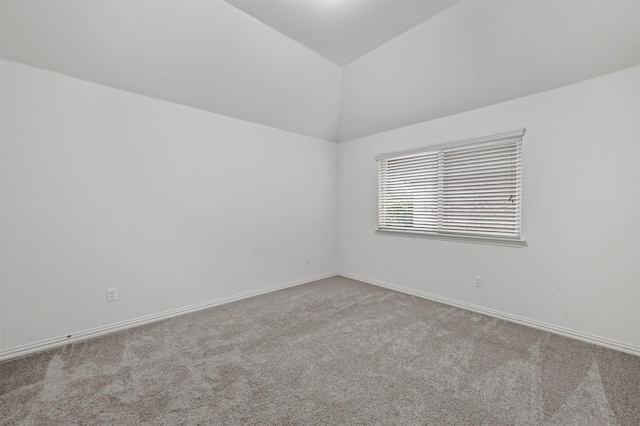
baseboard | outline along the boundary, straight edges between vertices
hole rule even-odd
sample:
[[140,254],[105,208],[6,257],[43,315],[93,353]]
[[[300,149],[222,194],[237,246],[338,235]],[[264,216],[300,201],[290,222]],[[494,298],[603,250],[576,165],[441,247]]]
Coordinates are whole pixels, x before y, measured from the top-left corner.
[[369,284],[393,290],[468,310],[523,325],[593,344],[616,350],[638,356],[640,356],[640,347],[593,335],[557,326],[515,315],[506,313],[459,301],[400,286],[378,280],[372,279],[349,273],[339,272],[338,275],[360,281]]
[[256,290],[188,306],[91,329],[75,333],[71,337],[63,336],[49,339],[0,351],[0,361],[14,358],[68,344],[142,325],[220,305],[323,279],[338,275],[381,287],[393,290],[483,314],[571,338],[638,356],[640,356],[640,347],[593,335],[498,311],[416,290],[353,274],[341,272],[342,273],[331,273],[310,277]]
[[47,339],[41,341],[7,349],[0,351],[0,361],[18,357],[33,353],[111,333],[189,313],[216,306],[264,294],[284,289],[335,276],[338,273],[328,273],[288,282],[282,284],[238,294],[188,306],[150,315],[95,328],[71,334],[70,337],[64,336]]

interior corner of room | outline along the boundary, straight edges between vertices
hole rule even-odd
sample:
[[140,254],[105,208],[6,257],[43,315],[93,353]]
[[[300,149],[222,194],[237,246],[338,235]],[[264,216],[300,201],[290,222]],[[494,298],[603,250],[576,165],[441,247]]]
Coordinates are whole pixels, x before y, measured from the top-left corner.
[[[1,221],[0,358],[6,358],[335,275],[339,275],[417,295],[640,355],[640,101],[639,8],[638,2],[456,2],[351,61],[345,51],[333,61],[235,7],[233,2],[2,2],[1,119]],[[406,150],[525,127],[522,145],[522,231],[527,243],[524,248],[377,235],[377,154]]]

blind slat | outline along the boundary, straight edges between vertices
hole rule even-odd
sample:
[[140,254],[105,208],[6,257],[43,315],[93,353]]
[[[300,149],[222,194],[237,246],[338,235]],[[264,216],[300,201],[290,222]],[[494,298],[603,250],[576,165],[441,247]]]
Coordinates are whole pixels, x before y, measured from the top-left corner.
[[379,158],[379,198],[379,229],[411,232],[448,233],[515,238],[519,238],[520,230],[521,176],[521,135],[507,140],[492,140],[488,137],[482,137],[482,142],[474,145],[464,144],[450,148],[444,146],[437,150],[420,152],[397,157],[386,155]]

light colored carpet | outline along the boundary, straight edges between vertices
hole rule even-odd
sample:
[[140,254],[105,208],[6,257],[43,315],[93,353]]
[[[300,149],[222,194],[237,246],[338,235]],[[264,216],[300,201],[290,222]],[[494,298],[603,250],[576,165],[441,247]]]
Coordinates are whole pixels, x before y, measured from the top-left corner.
[[2,424],[64,425],[79,424],[148,425],[181,424],[220,425],[405,424],[495,425],[510,424],[640,425],[640,358],[344,278],[335,277],[55,349],[0,364],[0,420]]

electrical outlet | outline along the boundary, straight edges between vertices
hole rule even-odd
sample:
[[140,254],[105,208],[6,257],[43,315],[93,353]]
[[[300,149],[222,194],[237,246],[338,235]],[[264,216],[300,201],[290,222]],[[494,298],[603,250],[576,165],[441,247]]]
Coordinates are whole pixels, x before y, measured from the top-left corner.
[[305,264],[308,265],[309,265],[309,257],[306,257],[305,260]]
[[117,288],[110,288],[112,289],[107,289],[107,302],[117,301]]
[[474,282],[476,287],[482,287],[482,277],[480,276],[475,276],[474,278]]

